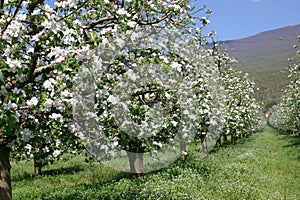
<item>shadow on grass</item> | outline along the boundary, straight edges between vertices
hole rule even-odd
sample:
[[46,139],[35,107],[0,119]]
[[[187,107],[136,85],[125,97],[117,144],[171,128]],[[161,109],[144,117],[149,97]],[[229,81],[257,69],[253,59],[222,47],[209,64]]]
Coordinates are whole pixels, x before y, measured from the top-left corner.
[[283,140],[290,142],[288,143],[290,144],[283,146],[286,147],[291,147],[295,146],[296,147],[300,147],[300,137],[295,135],[290,134],[285,132],[281,132],[276,130],[276,134],[277,136],[281,136],[280,139]]
[[286,147],[296,147],[300,148],[300,137],[298,136],[291,136],[289,143],[290,144],[283,146]]
[[290,155],[294,155],[297,160],[300,160],[300,137],[298,136],[289,136],[291,137],[287,138],[288,140],[288,144],[283,146],[286,150],[287,149]]
[[42,175],[37,175],[30,173],[26,172],[20,173],[17,174],[12,176],[12,180],[13,182],[24,181],[24,180],[28,181],[33,180],[38,177],[45,176],[52,176],[64,174],[65,175],[70,174],[74,174],[85,170],[83,166],[79,165],[74,165],[74,166],[58,168],[59,169],[54,169],[46,170],[42,172]]
[[58,188],[54,191],[49,192],[49,191],[41,193],[41,198],[39,199],[46,200],[51,200],[49,199],[58,200],[56,199],[63,200],[80,200],[101,199],[107,199],[109,198],[104,198],[98,194],[102,193],[104,189],[108,194],[113,193],[113,191],[109,189],[109,186],[117,183],[121,180],[124,179],[133,180],[131,174],[129,173],[124,172],[120,172],[108,178],[103,178],[105,179],[92,183],[83,183],[77,184],[67,188]]
[[[182,174],[182,168],[192,168],[197,170],[201,174],[205,177],[209,177],[209,175],[214,173],[210,164],[206,164],[201,162],[196,163],[193,157],[187,156],[183,158],[179,158],[173,163],[168,167],[147,173],[143,176],[136,178],[132,178],[132,174],[124,172],[119,172],[113,175],[107,177],[102,180],[92,183],[83,183],[72,186],[68,188],[57,189],[53,193],[45,192],[42,193],[41,199],[45,200],[52,199],[68,200],[70,199],[74,200],[103,199],[133,199],[126,196],[122,196],[122,189],[118,188],[120,187],[124,189],[124,193],[129,194],[128,189],[132,190],[133,196],[136,196],[140,189],[140,185],[141,186],[148,183],[146,182],[152,179],[150,178],[163,172],[165,178],[168,177],[171,179],[178,176]],[[117,191],[115,191],[117,184]]]
[[285,132],[276,131],[276,137],[277,135],[279,139],[288,143],[288,144],[281,146],[289,152],[289,154],[294,154],[296,158],[296,159],[300,160],[300,153],[299,155],[300,149],[300,137],[295,135],[290,134]]
[[[44,191],[42,194],[41,199],[58,199],[65,200],[70,199],[75,200],[100,199],[121,199],[122,190],[124,189],[124,193],[128,194],[127,190],[132,188],[132,192],[139,192],[140,188],[138,187],[148,183],[146,182],[152,179],[153,174],[155,176],[162,173],[165,178],[173,179],[175,177],[182,175],[182,170],[187,168],[195,170],[206,180],[209,180],[212,176],[218,172],[218,165],[215,163],[210,161],[209,155],[213,155],[212,156],[218,152],[223,151],[227,148],[237,148],[247,142],[252,142],[253,138],[249,137],[250,138],[246,138],[238,140],[237,145],[227,145],[223,146],[219,148],[213,148],[208,154],[208,156],[201,160],[195,159],[195,156],[188,154],[175,160],[174,162],[167,167],[145,174],[145,176],[133,179],[131,173],[121,172],[114,173],[109,170],[101,172],[97,175],[104,178],[97,179],[95,182],[89,183],[83,183],[77,184],[67,188],[57,188],[54,192]],[[196,151],[200,150],[197,145],[192,151]],[[127,199],[124,195],[122,199]],[[117,186],[117,191],[113,191],[116,189]]]
[[55,169],[52,169],[43,171],[42,175],[49,175],[51,176],[65,174],[63,175],[74,174],[85,170],[84,166],[80,165],[73,165],[75,166],[63,167]]
[[14,182],[23,181],[25,180],[26,181],[30,181],[35,179],[36,175],[31,173],[25,172],[21,173],[17,173],[16,175],[13,175],[11,179],[13,179],[10,181]]
[[[55,190],[41,191],[41,195],[39,199],[70,199],[74,200],[81,199],[79,200],[90,199],[121,199],[112,197],[108,198],[108,196],[114,194],[114,188],[117,187],[119,193],[128,189],[132,188],[133,192],[138,192],[138,186],[145,184],[149,180],[151,180],[151,176],[162,173],[170,179],[172,179],[181,175],[184,168],[190,168],[195,170],[207,180],[218,172],[218,165],[208,159],[196,160],[194,156],[189,154],[180,158],[179,158],[167,167],[159,170],[148,173],[144,177],[133,179],[131,173],[112,171],[104,167],[103,171],[96,171],[94,182],[84,183],[80,183],[66,187],[55,188]],[[88,169],[79,165],[76,166],[45,171],[43,175],[56,175],[69,173],[70,175],[80,171]],[[235,148],[247,142],[252,142],[253,137],[238,140],[237,145],[230,145],[219,148],[215,148],[208,153],[212,155],[227,148]],[[28,180],[35,178],[28,174],[27,174]],[[126,182],[126,188],[124,185],[123,180]],[[93,177],[94,174],[87,173]]]

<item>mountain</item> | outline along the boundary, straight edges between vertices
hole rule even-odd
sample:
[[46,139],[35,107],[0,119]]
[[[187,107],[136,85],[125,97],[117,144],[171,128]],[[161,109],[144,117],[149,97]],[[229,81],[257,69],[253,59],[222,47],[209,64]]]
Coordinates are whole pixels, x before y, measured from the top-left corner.
[[286,69],[289,64],[288,59],[296,54],[297,49],[293,48],[297,43],[297,36],[300,35],[300,24],[285,27],[260,33],[256,35],[241,39],[219,42],[219,49],[223,51],[226,49],[230,57],[235,57],[238,61],[236,68],[237,69],[249,74],[250,78],[256,82],[256,87],[260,88],[256,95],[257,99],[266,103],[267,104],[275,103],[284,88],[290,81],[287,76],[287,72],[281,72]]

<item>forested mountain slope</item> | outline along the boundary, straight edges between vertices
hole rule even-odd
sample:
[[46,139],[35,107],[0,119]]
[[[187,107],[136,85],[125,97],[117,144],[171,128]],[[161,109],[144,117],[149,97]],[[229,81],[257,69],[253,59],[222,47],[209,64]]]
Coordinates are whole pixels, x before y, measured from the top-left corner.
[[289,81],[287,78],[287,73],[282,73],[288,65],[288,59],[295,54],[297,50],[293,47],[297,42],[297,37],[300,33],[300,23],[299,25],[289,26],[274,30],[263,32],[253,36],[241,39],[219,42],[219,46],[221,50],[227,50],[230,56],[234,57],[238,60],[237,69],[249,73],[252,79],[257,83],[257,87],[261,89],[257,93],[257,98],[267,103],[274,101],[280,96],[281,91]]

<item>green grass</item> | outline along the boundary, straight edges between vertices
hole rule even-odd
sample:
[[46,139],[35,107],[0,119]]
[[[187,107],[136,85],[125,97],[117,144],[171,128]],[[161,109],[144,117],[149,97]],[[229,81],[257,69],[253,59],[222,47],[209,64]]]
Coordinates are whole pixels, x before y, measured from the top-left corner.
[[263,199],[288,199],[293,200],[300,199],[300,138],[278,133],[270,127],[266,127],[264,131],[248,138],[239,140],[237,144],[215,149],[203,159],[196,150],[200,146],[191,146],[189,154],[185,159],[179,159],[170,166],[159,171],[148,173],[143,177],[136,179],[131,179],[129,174],[116,171],[104,165],[96,163],[86,163],[83,157],[79,156],[66,161],[60,161],[44,169],[44,175],[40,176],[33,175],[33,168],[31,162],[18,163],[12,162],[13,199],[56,199],[70,199],[75,200],[90,199],[217,199]]

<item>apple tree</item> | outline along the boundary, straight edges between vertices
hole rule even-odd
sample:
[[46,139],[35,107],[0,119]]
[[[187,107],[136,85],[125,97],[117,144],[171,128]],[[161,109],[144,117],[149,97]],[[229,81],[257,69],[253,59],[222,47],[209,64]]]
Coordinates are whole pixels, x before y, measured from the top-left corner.
[[[173,30],[181,30],[180,34],[186,34],[195,22],[193,17],[190,13],[193,9],[189,1],[166,1],[158,0],[138,1],[126,0],[83,1],[79,0],[57,1],[47,3],[41,0],[0,0],[0,30],[1,34],[0,51],[0,102],[0,199],[11,199],[10,164],[10,153],[17,157],[26,157],[35,159],[37,169],[59,157],[63,152],[69,149],[74,150],[82,146],[78,140],[82,137],[72,122],[72,107],[74,98],[72,96],[73,79],[85,59],[89,59],[87,53],[105,43],[107,52],[118,47],[117,42],[107,43],[108,39],[124,33],[129,30],[134,30],[140,27],[150,27],[156,25],[169,27]],[[154,61],[159,53],[154,56],[155,50],[143,50],[136,53],[136,59],[140,59],[144,62],[149,59]],[[112,71],[126,61],[121,55],[116,55],[110,66],[117,66]],[[179,68],[179,64],[174,55],[172,62],[165,62],[173,68]],[[160,100],[164,98],[164,94],[155,93],[156,98]],[[207,24],[207,18],[203,17],[199,19],[203,24]],[[171,109],[176,109],[176,99]],[[132,108],[133,110],[140,105],[136,104]],[[139,107],[136,112],[142,112]],[[127,52],[126,56],[133,55]],[[158,92],[167,89],[162,88]]]

